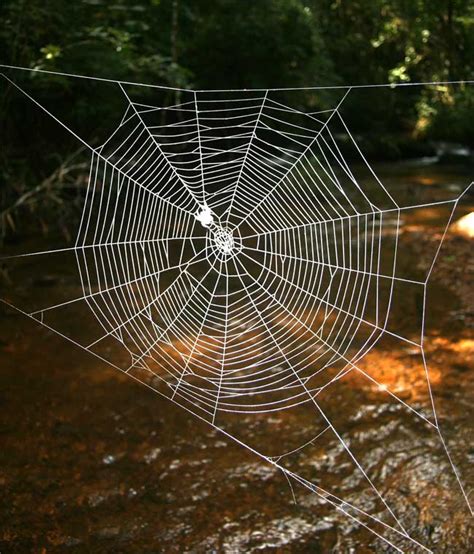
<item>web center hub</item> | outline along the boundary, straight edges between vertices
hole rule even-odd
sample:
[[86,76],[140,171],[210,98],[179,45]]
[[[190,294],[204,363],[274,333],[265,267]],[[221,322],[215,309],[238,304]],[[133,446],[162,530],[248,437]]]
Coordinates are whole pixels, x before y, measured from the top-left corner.
[[242,240],[238,228],[231,228],[218,217],[208,206],[205,205],[200,207],[200,210],[195,214],[196,220],[200,222],[203,227],[207,229],[207,245],[210,250],[214,252],[215,257],[222,262],[227,262],[241,251],[242,247]]
[[225,254],[230,254],[233,250],[235,245],[234,240],[233,233],[227,228],[219,226],[215,226],[212,230],[213,240],[218,250]]

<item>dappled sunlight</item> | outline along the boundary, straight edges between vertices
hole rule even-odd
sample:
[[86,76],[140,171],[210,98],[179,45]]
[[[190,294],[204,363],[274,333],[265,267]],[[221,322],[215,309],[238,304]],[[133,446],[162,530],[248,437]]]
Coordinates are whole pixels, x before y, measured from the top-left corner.
[[453,224],[451,226],[451,231],[456,234],[457,234],[466,238],[474,238],[474,212],[470,212],[470,213],[462,217]]
[[474,339],[467,338],[469,339],[450,340],[444,337],[437,337],[429,341],[427,347],[428,351],[434,348],[439,348],[463,355],[469,355],[474,354]]
[[421,175],[416,178],[416,183],[421,184],[419,185],[431,186],[436,184],[437,182],[435,178],[431,177],[423,176]]
[[[370,389],[374,391],[380,390],[384,391],[388,390],[394,394],[404,399],[418,400],[429,395],[427,378],[420,351],[413,353],[396,352],[390,353],[376,348],[365,356],[363,360],[356,365],[379,383],[377,384],[369,382]],[[442,372],[437,368],[429,368],[429,379],[433,387],[439,385],[442,379]]]

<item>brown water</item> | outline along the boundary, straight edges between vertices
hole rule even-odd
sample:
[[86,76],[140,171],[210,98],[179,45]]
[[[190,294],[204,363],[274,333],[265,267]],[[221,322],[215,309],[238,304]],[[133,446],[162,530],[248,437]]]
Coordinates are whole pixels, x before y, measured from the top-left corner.
[[[0,345],[0,438],[0,552],[382,552],[394,550],[302,487],[295,487],[296,505],[284,474],[191,415],[76,348],[32,321],[2,306]],[[324,406],[339,432],[376,482],[411,534],[435,552],[470,552],[474,550],[472,521],[436,431],[364,380],[350,374]],[[426,349],[439,424],[467,491],[474,486],[474,447],[472,437],[474,414],[472,307],[468,305],[472,285],[473,265],[468,240],[449,235],[430,285]],[[366,484],[333,435],[326,434],[317,442],[287,460],[289,468],[367,510],[377,508]],[[407,403],[423,412],[429,401],[428,391],[414,350],[381,343],[361,363]],[[314,408],[306,407],[259,417],[244,415],[229,423],[228,430],[258,445],[262,453],[272,453],[280,439],[300,444],[314,435]],[[390,185],[413,197],[413,204],[445,198],[468,183],[469,171],[402,165],[388,170]],[[405,217],[401,263],[422,272],[428,263],[424,255],[437,241],[446,215],[443,207],[419,211]],[[56,285],[71,286],[67,269],[49,264],[40,279],[28,273],[26,265],[19,280],[3,287],[1,297],[49,296]],[[413,327],[406,304],[393,309],[400,330]],[[457,218],[470,209],[469,199],[456,211]],[[418,552],[410,543],[396,543],[408,552]],[[24,252],[32,249],[30,243],[23,245]]]

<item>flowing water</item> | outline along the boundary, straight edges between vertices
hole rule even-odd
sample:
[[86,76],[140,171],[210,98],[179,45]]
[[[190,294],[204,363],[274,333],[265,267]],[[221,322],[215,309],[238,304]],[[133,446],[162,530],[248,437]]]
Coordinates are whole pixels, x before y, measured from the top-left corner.
[[[0,326],[0,438],[0,552],[389,552],[393,549],[306,490],[295,487],[293,492],[282,473],[176,406],[76,348],[48,330],[3,306]],[[431,427],[362,379],[350,376],[324,405],[334,424],[374,479],[382,483],[382,492],[416,538],[435,552],[473,552],[472,520],[438,436]],[[474,353],[472,293],[473,263],[468,240],[449,235],[430,284],[425,347],[439,424],[468,494],[474,485],[474,395],[472,361]],[[326,434],[319,441],[293,456],[290,463],[294,470],[349,501],[371,508],[367,485],[333,435]],[[411,205],[456,196],[472,179],[472,170],[417,164],[378,168],[387,185],[408,195]],[[380,344],[361,362],[374,370],[373,376],[396,392],[407,403],[423,411],[429,396],[413,348]],[[315,434],[312,411],[306,407],[259,416],[241,415],[227,429],[242,433],[264,453],[273,451],[277,441],[290,438],[299,445]],[[428,263],[423,254],[439,240],[447,216],[444,206],[408,213],[401,224],[405,239],[399,262],[423,274]],[[49,297],[55,286],[71,287],[71,271],[48,258],[40,278],[26,265],[2,290],[2,298]],[[412,329],[407,302],[417,304],[417,298],[396,304],[393,313],[399,329]],[[467,195],[455,215],[456,219],[473,208],[473,197]],[[19,251],[33,250],[37,244],[32,240],[18,246]],[[80,315],[76,321],[66,322],[81,333]],[[407,552],[419,551],[407,544]]]

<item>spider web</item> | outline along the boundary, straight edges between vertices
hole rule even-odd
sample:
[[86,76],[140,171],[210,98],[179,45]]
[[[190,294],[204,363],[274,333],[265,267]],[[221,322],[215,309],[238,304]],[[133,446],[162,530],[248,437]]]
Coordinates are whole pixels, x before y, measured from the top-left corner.
[[[392,508],[381,483],[376,482],[334,422],[325,405],[347,375],[356,373],[405,410],[439,437],[468,507],[468,499],[440,432],[423,345],[427,285],[442,241],[432,256],[432,264],[422,279],[410,276],[398,263],[402,217],[408,212],[435,205],[444,205],[449,212],[445,233],[461,197],[427,204],[402,205],[375,174],[343,118],[343,107],[355,87],[339,88],[340,99],[331,109],[305,113],[282,102],[277,90],[225,91],[180,91],[177,104],[164,106],[134,102],[134,84],[112,81],[127,102],[120,124],[103,144],[94,148],[70,131],[90,148],[91,156],[86,198],[74,246],[10,257],[72,254],[82,289],[80,296],[20,311],[185,408],[280,470],[291,484],[300,484],[399,551],[428,550],[405,526]],[[291,456],[303,453],[329,435],[335,436],[351,465],[357,468],[375,502],[371,512],[292,469]],[[314,409],[314,434],[301,444],[282,441],[270,455],[231,431],[233,421],[245,414],[267,414],[274,411],[293,410],[304,404]],[[394,349],[408,346],[420,357],[429,402],[425,405],[412,404],[376,376],[364,361],[366,354],[383,340]],[[422,317],[415,332],[406,333],[396,328],[391,307],[404,300],[408,290],[422,297]],[[90,320],[85,341],[58,326],[66,310]],[[56,117],[6,76],[8,81],[65,127]]]

